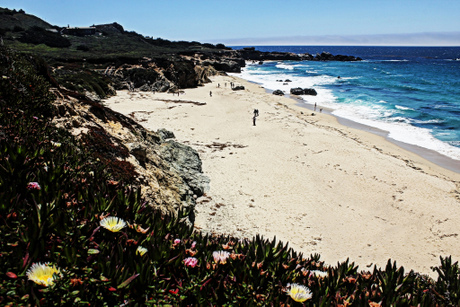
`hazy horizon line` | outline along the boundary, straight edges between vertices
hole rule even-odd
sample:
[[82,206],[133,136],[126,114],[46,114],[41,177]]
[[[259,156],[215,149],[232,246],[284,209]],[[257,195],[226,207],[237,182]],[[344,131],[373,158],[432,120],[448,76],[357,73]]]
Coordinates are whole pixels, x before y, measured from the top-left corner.
[[273,37],[243,38],[212,40],[212,42],[236,46],[252,46],[289,45],[293,46],[298,45],[304,46],[315,45],[319,46],[323,45],[332,46],[405,46],[432,47],[436,46],[443,47],[460,47],[460,32],[421,32],[417,33],[393,34],[357,35],[333,35],[293,36],[282,37],[278,36]]

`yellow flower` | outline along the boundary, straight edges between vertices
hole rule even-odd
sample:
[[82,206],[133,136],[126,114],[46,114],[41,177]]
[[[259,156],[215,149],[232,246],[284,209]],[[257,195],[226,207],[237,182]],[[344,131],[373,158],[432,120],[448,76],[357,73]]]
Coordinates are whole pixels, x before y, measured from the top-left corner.
[[312,298],[312,294],[309,288],[305,286],[297,284],[288,284],[289,289],[288,292],[291,298],[297,302],[303,302],[307,300]]
[[47,286],[45,287],[52,285],[54,282],[54,275],[56,274],[60,275],[60,270],[54,265],[51,266],[50,264],[46,263],[45,264],[35,263],[29,269],[26,274],[29,279],[36,283],[40,285]]
[[136,249],[136,254],[139,254],[137,255],[143,256],[148,250],[148,249],[141,246],[138,246],[137,251]]
[[119,218],[110,216],[105,218],[100,222],[100,224],[101,226],[113,232],[117,232],[119,231],[126,226],[126,222]]

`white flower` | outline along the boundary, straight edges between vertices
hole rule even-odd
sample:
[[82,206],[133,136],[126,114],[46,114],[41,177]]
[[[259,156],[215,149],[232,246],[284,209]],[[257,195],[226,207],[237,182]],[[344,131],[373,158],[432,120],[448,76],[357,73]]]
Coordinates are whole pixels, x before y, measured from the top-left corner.
[[137,255],[143,256],[148,250],[148,249],[141,246],[138,246],[137,251],[136,249],[136,254],[139,254]]
[[288,284],[289,289],[288,292],[291,298],[297,302],[303,302],[307,300],[312,298],[312,294],[309,288],[305,286],[297,284],[293,283],[295,284]]
[[218,264],[220,262],[221,264],[225,264],[227,260],[230,255],[230,253],[226,251],[214,251],[213,254],[214,261]]
[[36,283],[40,285],[47,286],[45,287],[52,285],[54,282],[54,275],[56,274],[60,274],[60,270],[54,265],[51,266],[49,263],[42,264],[40,263],[34,263],[29,269],[26,274],[29,280],[31,280]]
[[61,147],[62,144],[58,142],[51,141],[51,144],[56,147]]
[[318,278],[324,278],[328,276],[328,272],[321,271],[317,270],[314,270],[310,271],[310,276],[312,276],[312,275]]
[[122,228],[126,227],[126,222],[121,219],[117,217],[114,217],[111,216],[104,218],[100,223],[101,226],[109,230],[109,231],[116,232],[120,231]]

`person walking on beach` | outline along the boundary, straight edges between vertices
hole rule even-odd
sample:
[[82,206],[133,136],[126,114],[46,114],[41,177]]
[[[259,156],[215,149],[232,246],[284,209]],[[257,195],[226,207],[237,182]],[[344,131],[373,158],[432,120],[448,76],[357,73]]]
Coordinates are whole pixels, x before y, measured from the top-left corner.
[[212,97],[212,91],[210,91],[210,97]]
[[314,107],[314,111],[316,111],[316,110],[317,105],[315,101]]

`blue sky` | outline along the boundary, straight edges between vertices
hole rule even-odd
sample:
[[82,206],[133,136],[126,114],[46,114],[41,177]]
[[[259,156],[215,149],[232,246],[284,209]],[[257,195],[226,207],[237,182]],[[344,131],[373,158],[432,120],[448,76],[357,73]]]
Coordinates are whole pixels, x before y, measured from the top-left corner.
[[460,0],[317,0],[285,0],[281,1],[267,0],[263,1],[247,0],[194,0],[91,0],[0,0],[0,6],[12,9],[24,9],[26,13],[35,15],[54,25],[61,26],[88,26],[95,24],[118,22],[127,30],[150,36],[176,41],[180,40],[216,43],[223,43],[227,45],[401,45],[431,45],[460,46]]

